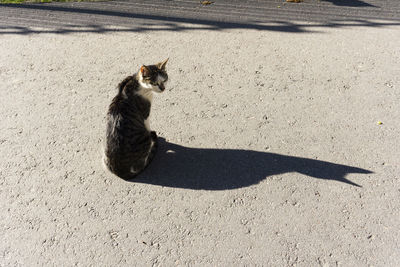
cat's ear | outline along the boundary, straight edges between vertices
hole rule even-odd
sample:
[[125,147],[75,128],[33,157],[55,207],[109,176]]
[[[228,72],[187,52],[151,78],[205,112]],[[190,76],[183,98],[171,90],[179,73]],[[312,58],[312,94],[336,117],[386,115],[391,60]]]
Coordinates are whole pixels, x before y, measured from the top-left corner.
[[165,70],[166,65],[169,59],[168,57],[167,59],[162,62],[158,63],[156,66],[161,70]]
[[140,69],[140,73],[142,74],[142,77],[148,77],[150,73],[150,71],[148,67],[144,65],[142,65]]

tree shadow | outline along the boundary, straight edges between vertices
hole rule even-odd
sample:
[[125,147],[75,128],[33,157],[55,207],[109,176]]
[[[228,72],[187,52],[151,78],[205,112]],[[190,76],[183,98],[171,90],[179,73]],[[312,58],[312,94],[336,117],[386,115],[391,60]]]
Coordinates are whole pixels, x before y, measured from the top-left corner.
[[249,150],[229,149],[212,149],[190,148],[167,142],[163,138],[159,138],[159,149],[155,158],[146,170],[130,182],[144,183],[169,187],[199,190],[224,190],[235,189],[249,186],[260,182],[270,176],[292,172],[297,172],[315,178],[338,181],[359,187],[359,185],[345,178],[346,174],[355,173],[367,174],[372,172],[364,169],[317,160]]
[[377,6],[370,4],[360,0],[322,0],[328,2],[329,2],[337,6],[354,7],[373,7],[377,8]]
[[[284,14],[278,14],[273,9],[264,14],[251,16],[251,20],[242,21],[238,18],[220,16],[216,18],[207,17],[207,12],[199,13],[194,17],[171,15],[161,11],[157,14],[147,14],[131,7],[126,7],[122,4],[113,6],[114,10],[109,10],[105,7],[93,5],[85,5],[78,7],[67,3],[54,5],[50,4],[3,4],[5,17],[9,13],[14,19],[21,16],[21,23],[13,22],[8,26],[0,26],[0,34],[18,34],[22,35],[47,33],[48,34],[93,33],[122,32],[140,32],[169,31],[178,32],[200,30],[208,30],[217,31],[233,29],[239,29],[293,33],[317,32],[324,28],[365,27],[399,26],[398,18],[390,21],[376,21],[365,19],[369,14],[362,14],[342,15],[343,19],[337,19],[341,14],[321,15],[312,13],[307,19],[316,23],[294,22],[299,21],[296,16],[300,13],[296,10],[286,10]],[[325,0],[336,5],[359,6],[374,6],[359,0]],[[18,13],[25,14],[26,11],[30,16],[26,17]],[[381,19],[375,14],[371,19]],[[78,24],[74,19],[79,20]]]

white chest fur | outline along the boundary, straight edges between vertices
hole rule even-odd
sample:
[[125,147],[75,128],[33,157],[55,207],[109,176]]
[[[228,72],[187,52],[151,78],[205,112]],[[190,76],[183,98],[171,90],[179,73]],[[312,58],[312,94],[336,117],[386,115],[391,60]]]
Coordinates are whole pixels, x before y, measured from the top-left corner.
[[138,94],[142,96],[142,97],[146,99],[151,103],[153,99],[153,94],[152,90],[147,88],[141,87],[139,91],[138,90]]
[[[153,93],[151,89],[141,86],[140,91],[139,89],[138,94],[147,100],[151,103],[153,99]],[[150,129],[150,113],[149,116],[146,120],[145,118],[144,123],[145,127],[148,131],[152,131]]]

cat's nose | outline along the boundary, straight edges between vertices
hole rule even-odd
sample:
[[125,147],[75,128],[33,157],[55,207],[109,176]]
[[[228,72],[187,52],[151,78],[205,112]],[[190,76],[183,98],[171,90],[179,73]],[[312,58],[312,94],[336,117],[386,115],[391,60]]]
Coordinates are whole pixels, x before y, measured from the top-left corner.
[[164,92],[165,88],[164,84],[159,84],[159,88],[162,92],[163,90]]

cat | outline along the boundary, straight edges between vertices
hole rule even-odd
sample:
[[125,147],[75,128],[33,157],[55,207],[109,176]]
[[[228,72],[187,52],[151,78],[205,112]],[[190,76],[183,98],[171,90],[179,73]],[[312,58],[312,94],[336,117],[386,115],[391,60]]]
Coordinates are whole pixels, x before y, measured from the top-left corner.
[[166,72],[166,66],[168,59],[155,65],[143,65],[137,73],[131,76],[126,77],[118,86],[118,93],[113,99],[108,110],[106,120],[106,138],[103,161],[106,168],[117,176],[126,180],[132,179],[145,169],[153,159],[157,150],[158,145],[156,132],[150,130],[149,118],[153,92],[162,93],[165,89],[165,84],[168,80],[168,76]]

